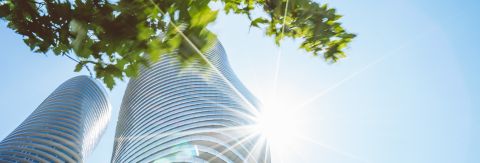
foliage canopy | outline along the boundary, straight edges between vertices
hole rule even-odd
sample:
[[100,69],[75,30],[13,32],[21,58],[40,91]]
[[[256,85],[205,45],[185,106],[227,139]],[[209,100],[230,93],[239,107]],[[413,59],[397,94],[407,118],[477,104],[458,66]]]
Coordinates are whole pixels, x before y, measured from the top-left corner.
[[[346,31],[338,21],[342,17],[336,11],[325,4],[320,4],[311,0],[120,0],[113,2],[106,0],[0,0],[0,18],[8,22],[8,27],[22,35],[25,43],[33,52],[46,53],[51,51],[56,55],[66,56],[77,61],[75,71],[79,71],[83,68],[93,67],[96,77],[102,79],[110,89],[115,85],[115,78],[123,80],[124,77],[133,77],[137,75],[140,67],[156,61],[164,54],[174,54],[184,63],[202,60],[199,53],[208,49],[207,43],[215,39],[216,35],[207,29],[207,25],[215,21],[219,11],[211,8],[211,3],[223,3],[223,12],[244,15],[251,20],[251,27],[264,28],[266,35],[274,37],[276,45],[284,38],[299,38],[303,41],[300,47],[316,56],[323,56],[327,61],[334,62],[341,58],[345,57],[344,49],[355,35]],[[253,17],[254,10],[264,12],[266,16]],[[75,55],[77,59],[71,58],[71,54]]]

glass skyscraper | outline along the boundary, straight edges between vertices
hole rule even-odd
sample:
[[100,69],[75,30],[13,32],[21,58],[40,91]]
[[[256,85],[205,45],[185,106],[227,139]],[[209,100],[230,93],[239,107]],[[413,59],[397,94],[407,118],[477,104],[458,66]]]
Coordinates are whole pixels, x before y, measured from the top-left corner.
[[92,151],[106,127],[111,115],[111,106],[105,90],[96,80],[86,76],[78,76],[68,80],[62,84],[52,93],[11,133],[0,143],[0,162],[83,162],[85,157]]
[[224,162],[228,163],[239,162],[270,162],[269,150],[253,128],[255,116],[259,110],[257,100],[242,84],[237,78],[229,66],[224,49],[219,42],[211,43],[213,48],[204,54],[212,65],[199,63],[182,65],[175,54],[164,55],[162,59],[148,68],[142,69],[138,77],[130,80],[124,96],[117,125],[112,162],[193,162],[197,163],[208,162]]

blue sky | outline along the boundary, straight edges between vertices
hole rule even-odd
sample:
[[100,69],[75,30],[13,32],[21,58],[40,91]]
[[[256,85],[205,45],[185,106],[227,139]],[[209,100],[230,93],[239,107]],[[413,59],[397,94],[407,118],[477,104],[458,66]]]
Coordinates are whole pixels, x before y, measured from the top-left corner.
[[[307,101],[312,101],[302,109],[297,110],[303,117],[301,134],[309,139],[299,139],[284,158],[284,162],[381,163],[387,162],[392,163],[475,163],[480,162],[480,45],[478,39],[480,35],[480,2],[472,0],[406,0],[384,1],[377,0],[351,1],[329,1],[344,17],[342,21],[347,29],[359,35],[350,46],[347,59],[335,64],[328,64],[298,49],[298,41],[285,40],[279,49],[273,43],[272,38],[264,37],[262,31],[255,29],[248,29],[248,21],[242,17],[231,15],[222,15],[210,29],[216,31],[226,50],[233,69],[249,89],[262,100],[268,99],[271,95],[277,56],[281,50],[277,96],[283,104],[296,106]],[[0,68],[2,75],[0,82],[0,135],[2,139],[17,126],[59,85],[70,77],[87,73],[73,73],[74,63],[65,58],[32,53],[17,34],[7,28],[5,22],[0,22],[0,42],[3,58]],[[121,83],[110,93],[113,109],[112,120],[100,143],[87,162],[109,162],[111,154],[116,120],[126,83]]]

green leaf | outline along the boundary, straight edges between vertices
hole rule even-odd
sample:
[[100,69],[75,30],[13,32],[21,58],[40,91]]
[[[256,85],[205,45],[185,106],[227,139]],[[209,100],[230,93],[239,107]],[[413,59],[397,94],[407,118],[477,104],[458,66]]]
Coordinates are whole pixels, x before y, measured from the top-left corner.
[[251,25],[249,26],[259,27],[260,24],[267,24],[269,21],[267,19],[263,18],[258,18],[254,19],[252,22],[251,20]]
[[214,11],[209,8],[208,5],[204,5],[206,6],[193,6],[192,9],[189,10],[189,15],[191,16],[190,25],[192,28],[199,27],[203,28],[204,27],[209,23],[215,20],[217,16],[218,12],[219,11]]
[[154,30],[148,27],[147,27],[143,24],[138,24],[137,27],[138,31],[139,31],[137,36],[138,40],[144,40],[149,39],[152,35],[153,37],[154,31]]
[[115,83],[114,79],[112,75],[107,75],[103,77],[103,80],[104,82],[110,90],[112,89],[115,84]]
[[76,72],[80,72],[85,65],[85,63],[81,62],[80,62],[76,64],[74,71]]
[[136,77],[138,73],[138,64],[136,63],[130,63],[125,70],[126,75],[129,77]]

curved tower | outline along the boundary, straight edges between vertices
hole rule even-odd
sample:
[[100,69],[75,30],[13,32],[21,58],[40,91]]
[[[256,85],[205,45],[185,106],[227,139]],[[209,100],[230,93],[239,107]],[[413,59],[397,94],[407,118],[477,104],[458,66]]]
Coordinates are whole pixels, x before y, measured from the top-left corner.
[[0,162],[83,162],[84,158],[92,151],[106,127],[111,114],[111,106],[104,87],[91,78],[86,76],[78,76],[68,80],[61,85],[43,101],[37,109],[0,143]]
[[124,96],[117,125],[112,162],[193,162],[197,163],[208,162],[224,162],[228,163],[237,162],[270,162],[269,152],[253,127],[255,115],[258,111],[258,103],[256,99],[242,84],[237,78],[229,66],[224,49],[220,43],[215,42],[212,49],[204,54],[212,65],[195,62],[189,66],[181,65],[175,55],[164,55],[160,62],[153,64],[150,68],[141,70],[140,74],[137,78],[130,80]]

